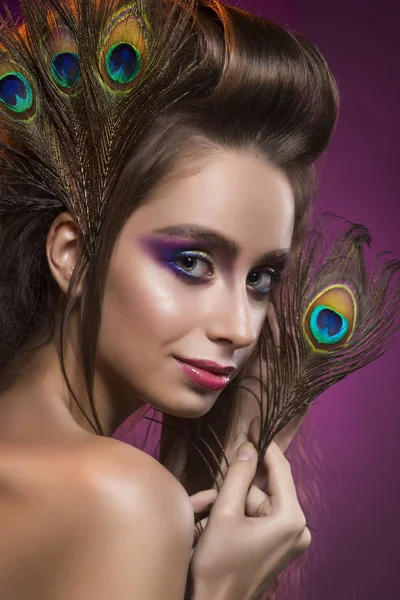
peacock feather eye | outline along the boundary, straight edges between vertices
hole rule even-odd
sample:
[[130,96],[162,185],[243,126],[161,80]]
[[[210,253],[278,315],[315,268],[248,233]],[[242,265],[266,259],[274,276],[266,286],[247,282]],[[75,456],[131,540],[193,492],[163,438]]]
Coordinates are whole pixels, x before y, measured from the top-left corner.
[[356,300],[354,294],[348,285],[340,284],[333,284],[323,289],[312,301],[307,308],[303,320],[303,329],[308,341],[316,351],[325,352],[341,347],[349,340],[353,333],[355,325],[357,312]]
[[60,91],[66,94],[71,95],[75,93],[80,86],[82,76],[77,43],[70,31],[64,25],[57,25],[55,18],[51,13],[48,17],[50,31],[43,41],[46,46],[46,50],[48,57],[48,68],[53,80],[57,85]]
[[141,56],[139,51],[128,43],[120,43],[111,47],[108,51],[105,59],[107,72],[109,76],[113,81],[122,85],[128,84],[136,78],[141,66]]
[[65,90],[70,90],[76,87],[81,78],[81,74],[79,58],[77,54],[70,52],[64,52],[56,55],[51,59],[51,72],[54,79],[59,86]]
[[0,100],[1,106],[9,115],[18,120],[29,120],[35,113],[35,94],[31,83],[26,75],[16,68],[14,69],[3,65],[0,69]]
[[117,91],[129,91],[139,80],[143,74],[147,59],[150,40],[148,23],[135,5],[127,5],[113,15],[104,31],[100,59],[100,70],[103,81],[110,88]]

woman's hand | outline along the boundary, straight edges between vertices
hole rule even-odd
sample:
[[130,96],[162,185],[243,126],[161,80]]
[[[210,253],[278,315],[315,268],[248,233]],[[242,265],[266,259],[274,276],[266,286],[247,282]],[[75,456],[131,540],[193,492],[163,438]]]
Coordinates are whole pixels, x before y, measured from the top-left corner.
[[[290,465],[277,444],[273,440],[265,453],[264,463],[268,476],[265,493],[253,486],[250,490],[258,495],[251,500],[249,490],[256,473],[257,455],[254,446],[247,442],[238,449],[251,453],[249,460],[243,460],[237,455],[231,463],[213,506],[205,528],[193,553],[190,567],[194,586],[193,600],[247,600],[269,587],[283,569],[295,558],[309,547],[311,540],[310,532],[306,526],[305,517],[298,501]],[[203,504],[200,495],[196,494],[192,499],[197,505],[196,512]],[[246,501],[250,512],[254,516],[245,516]],[[207,490],[199,494],[208,494],[216,490]],[[212,498],[211,493],[206,499]]]

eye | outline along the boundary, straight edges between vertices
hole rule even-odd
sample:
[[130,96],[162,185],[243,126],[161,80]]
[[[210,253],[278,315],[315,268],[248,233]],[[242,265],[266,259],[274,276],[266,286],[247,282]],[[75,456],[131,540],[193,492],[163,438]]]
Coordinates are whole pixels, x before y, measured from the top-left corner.
[[268,294],[271,290],[273,286],[278,284],[280,280],[280,276],[273,269],[269,269],[264,271],[254,271],[250,274],[249,279],[252,286],[256,291],[262,294]]
[[182,252],[173,259],[170,264],[177,274],[189,277],[192,279],[199,279],[208,278],[213,274],[209,272],[213,265],[207,254],[200,251],[197,252],[189,251]]

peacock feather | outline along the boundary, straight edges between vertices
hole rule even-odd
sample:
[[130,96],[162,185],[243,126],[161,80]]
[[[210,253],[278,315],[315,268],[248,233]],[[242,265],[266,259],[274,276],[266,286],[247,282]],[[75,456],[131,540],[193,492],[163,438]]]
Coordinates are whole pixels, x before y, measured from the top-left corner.
[[82,85],[82,75],[80,67],[79,47],[71,32],[66,26],[61,23],[58,26],[55,20],[53,26],[49,25],[51,28],[43,42],[43,46],[45,51],[47,72],[50,73],[55,83],[61,92],[70,95],[75,94]]
[[[0,173],[0,211],[23,210],[43,205],[63,207],[74,215],[81,229],[88,254],[92,253],[111,198],[114,186],[136,142],[154,117],[184,96],[188,80],[199,64],[185,61],[184,45],[189,41],[194,21],[193,14],[197,0],[169,0],[161,3],[156,0],[67,0],[21,0],[25,23],[21,26],[13,23],[9,13],[0,23]],[[36,198],[24,192],[36,188]],[[32,165],[37,173],[32,181]]]
[[0,100],[3,109],[9,117],[17,119],[30,119],[36,112],[36,97],[34,93],[34,89],[29,77],[23,69],[17,65],[7,64],[3,63],[0,70]]
[[128,91],[139,82],[144,73],[148,55],[147,49],[150,44],[150,28],[143,15],[132,6],[128,6],[121,9],[117,12],[104,32],[104,38],[102,42],[102,51],[100,61],[100,70],[103,82],[111,89],[122,91]]
[[[93,253],[118,177],[140,138],[154,117],[185,96],[192,74],[198,79],[205,66],[198,62],[186,62],[185,44],[190,42],[197,0],[21,0],[24,17],[23,26],[13,22],[9,12],[0,24],[0,212],[38,210],[42,207],[69,210],[80,226],[88,254]],[[275,324],[267,321],[260,339],[260,349],[266,365],[266,373],[261,379],[261,429],[259,455],[260,463],[270,441],[292,417],[301,411],[326,389],[350,373],[376,359],[385,351],[398,325],[396,321],[400,308],[399,261],[385,253],[378,255],[375,266],[369,275],[364,262],[364,249],[371,239],[368,230],[360,225],[346,225],[331,245],[327,245],[327,222],[339,223],[329,216],[310,234],[297,260],[288,271],[285,283],[272,298],[278,332],[273,343]]]
[[[371,236],[366,226],[350,223],[331,214],[325,214],[316,224],[303,244],[297,260],[289,266],[284,283],[271,299],[274,317],[266,321],[259,343],[265,369],[260,378],[262,391],[257,399],[261,411],[259,457],[260,464],[270,441],[293,417],[312,404],[321,393],[346,376],[380,357],[391,344],[400,325],[400,259],[387,252],[378,253],[368,271],[364,254],[371,241]],[[237,385],[246,389],[245,376]]]
[[[271,311],[263,327],[255,353],[262,357],[257,370],[254,362],[233,380],[232,387],[252,395],[258,404],[261,418],[258,451],[258,467],[262,462],[268,445],[290,420],[311,405],[320,394],[343,378],[380,357],[394,341],[394,335],[400,326],[400,259],[385,251],[376,255],[370,269],[366,267],[365,252],[371,241],[371,234],[365,226],[351,223],[331,214],[325,214],[317,222],[306,238],[296,259],[287,267],[283,282],[271,295]],[[229,461],[222,443],[208,421],[205,415],[204,419],[208,434],[208,442],[190,425],[188,432],[168,420],[145,416],[145,420],[161,424],[174,432],[199,454],[218,490],[225,476],[221,458],[228,468]],[[210,511],[196,515],[196,521],[203,519]]]

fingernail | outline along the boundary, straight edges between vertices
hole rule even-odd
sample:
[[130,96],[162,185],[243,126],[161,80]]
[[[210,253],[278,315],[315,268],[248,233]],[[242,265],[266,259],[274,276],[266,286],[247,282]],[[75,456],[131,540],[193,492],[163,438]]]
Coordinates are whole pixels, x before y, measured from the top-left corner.
[[255,457],[255,450],[254,446],[250,443],[246,442],[239,448],[237,456],[237,460],[250,460]]

